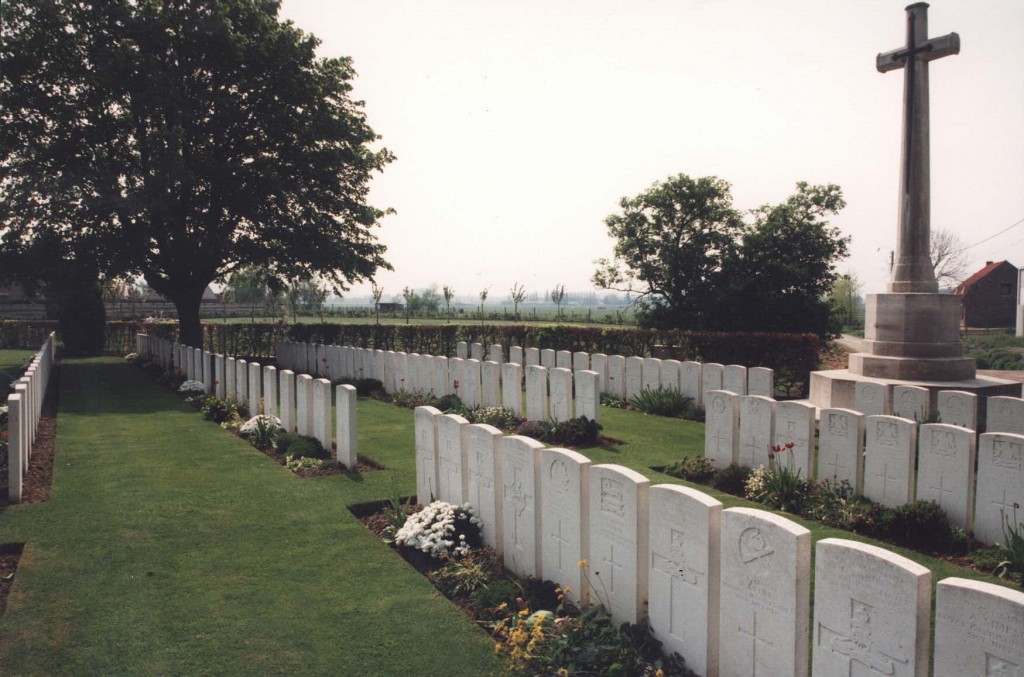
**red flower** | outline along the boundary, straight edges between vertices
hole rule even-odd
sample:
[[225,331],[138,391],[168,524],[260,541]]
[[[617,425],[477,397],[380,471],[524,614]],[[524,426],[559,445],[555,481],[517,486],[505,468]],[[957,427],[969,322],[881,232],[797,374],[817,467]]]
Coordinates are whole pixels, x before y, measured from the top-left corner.
[[785,446],[786,449],[791,449],[796,445],[792,442],[787,442]]

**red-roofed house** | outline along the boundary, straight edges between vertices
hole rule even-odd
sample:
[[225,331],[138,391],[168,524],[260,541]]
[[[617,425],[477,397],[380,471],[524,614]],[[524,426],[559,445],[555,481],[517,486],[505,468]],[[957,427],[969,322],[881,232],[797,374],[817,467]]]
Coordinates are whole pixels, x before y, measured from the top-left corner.
[[980,270],[968,278],[957,287],[954,293],[961,297],[961,320],[964,327],[992,328],[997,327],[1014,327],[1016,318],[1018,268],[1006,261],[996,262],[990,261]]

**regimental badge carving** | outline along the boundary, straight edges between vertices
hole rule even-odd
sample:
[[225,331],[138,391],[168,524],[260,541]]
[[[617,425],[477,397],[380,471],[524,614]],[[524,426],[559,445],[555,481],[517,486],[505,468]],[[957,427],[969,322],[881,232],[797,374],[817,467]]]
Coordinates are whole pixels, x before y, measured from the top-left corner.
[[549,467],[549,478],[551,481],[551,485],[554,491],[559,494],[565,494],[568,490],[570,479],[568,468],[564,459],[556,458]]
[[602,512],[619,517],[624,517],[625,513],[625,502],[622,489],[622,482],[606,477],[602,477],[601,483],[600,508]]
[[830,435],[838,437],[848,437],[848,420],[846,415],[835,413],[830,413],[828,416],[828,427]]
[[898,438],[898,427],[895,422],[887,421],[878,421],[876,424],[876,438],[880,445],[893,447],[897,446]]
[[954,433],[948,431],[932,430],[931,435],[931,447],[934,453],[938,455],[953,458],[957,453]]
[[1020,472],[1022,464],[1022,445],[1006,440],[996,440],[994,449],[993,460],[993,464],[998,467],[1010,469]]
[[723,413],[726,407],[724,397],[717,394],[712,400],[712,409],[718,414]]
[[774,549],[770,541],[765,533],[762,529],[755,527],[749,527],[742,532],[739,539],[739,545],[741,560],[746,564],[774,553]]

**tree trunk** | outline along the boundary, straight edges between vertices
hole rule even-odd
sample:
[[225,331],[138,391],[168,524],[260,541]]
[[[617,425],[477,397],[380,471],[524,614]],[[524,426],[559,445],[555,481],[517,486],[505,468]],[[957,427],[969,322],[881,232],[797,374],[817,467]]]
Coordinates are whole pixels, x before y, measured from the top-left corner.
[[179,342],[187,346],[198,348],[203,347],[203,336],[199,313],[204,288],[194,293],[187,292],[176,294],[171,298],[175,305],[179,320]]

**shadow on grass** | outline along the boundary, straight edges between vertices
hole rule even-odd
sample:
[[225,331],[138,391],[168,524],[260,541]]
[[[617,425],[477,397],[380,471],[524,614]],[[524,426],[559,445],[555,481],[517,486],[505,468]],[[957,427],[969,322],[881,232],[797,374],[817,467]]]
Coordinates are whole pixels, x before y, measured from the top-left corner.
[[[137,367],[118,358],[65,359],[62,364],[62,386],[61,413],[86,416],[110,414],[128,415],[135,414],[151,414],[179,410],[188,406],[165,387],[153,381],[151,377]],[[124,394],[126,384],[131,392],[130,397]]]

